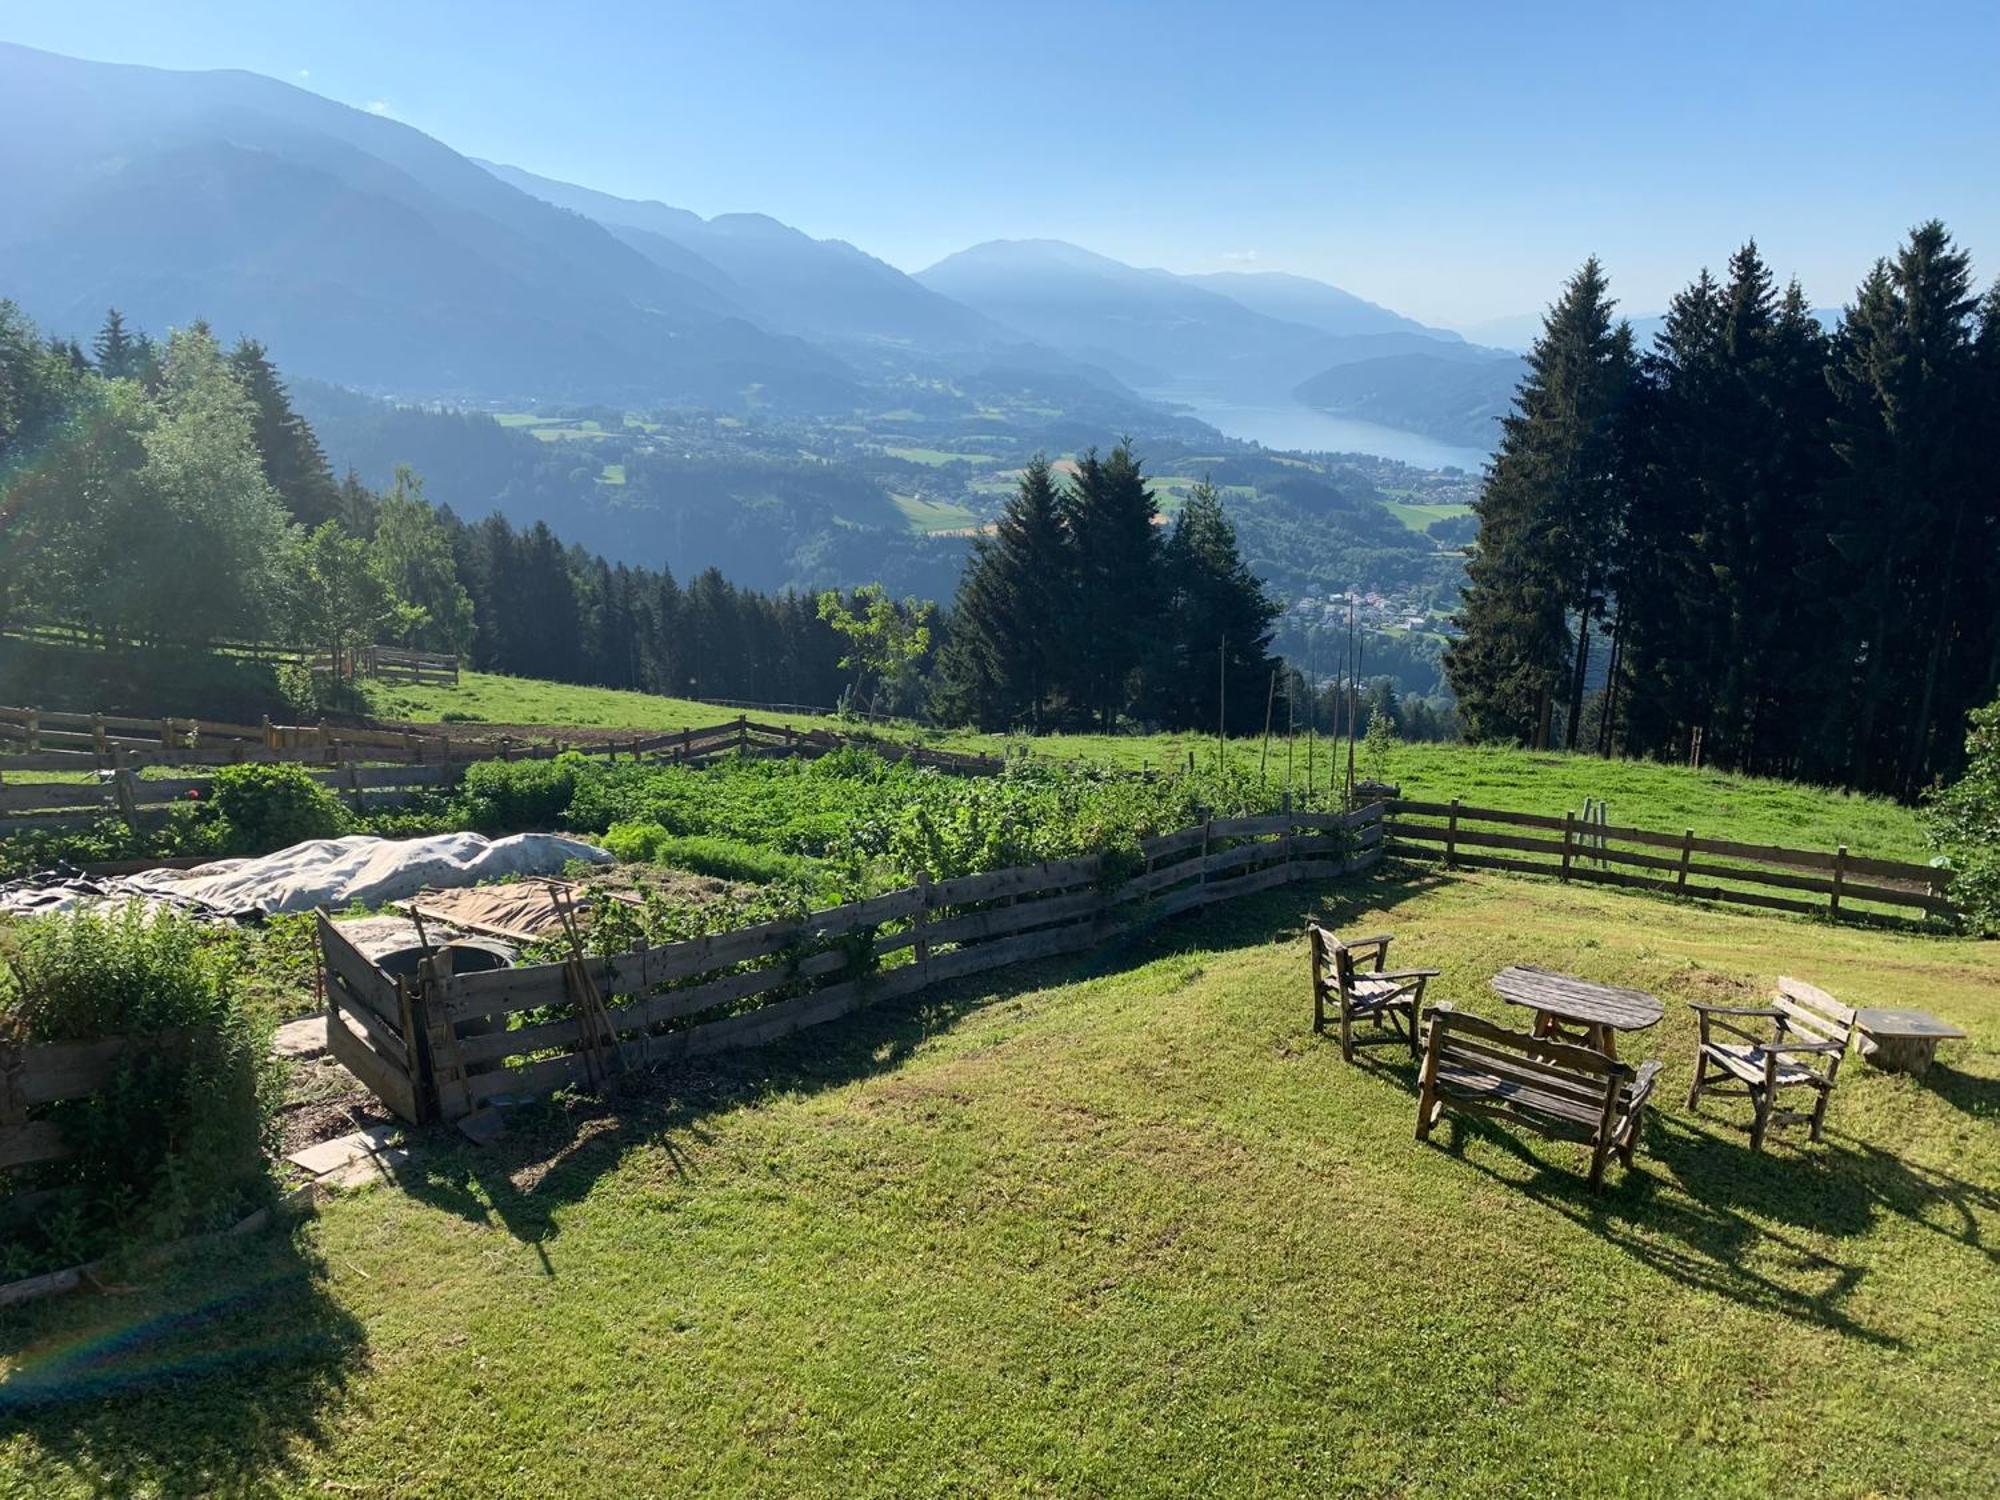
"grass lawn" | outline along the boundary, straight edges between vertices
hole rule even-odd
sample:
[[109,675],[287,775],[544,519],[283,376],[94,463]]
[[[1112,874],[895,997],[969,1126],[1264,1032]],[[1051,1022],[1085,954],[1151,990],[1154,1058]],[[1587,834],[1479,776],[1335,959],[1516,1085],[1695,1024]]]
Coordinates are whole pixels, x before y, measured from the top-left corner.
[[[736,717],[737,711],[686,699],[466,671],[456,686],[373,681],[366,684],[371,705],[377,716],[436,722],[448,714],[470,715],[466,732],[476,734],[478,723],[563,726],[661,731],[716,725]],[[753,714],[755,720],[809,727],[842,728],[839,720],[820,716]]]
[[[484,1152],[443,1134],[423,1138],[407,1187],[340,1196],[297,1232],[256,1237],[115,1297],[71,1298],[0,1318],[1,1399],[48,1401],[0,1423],[0,1479],[13,1493],[630,1494],[1991,1495],[2000,1485],[1994,1380],[2000,1373],[2000,946],[1854,931],[1494,875],[1273,892],[1094,955],[879,1008],[713,1070],[679,1074],[614,1119],[588,1104],[541,1109]],[[1397,931],[1397,961],[1443,968],[1436,995],[1503,1017],[1486,979],[1517,959],[1654,989],[1671,1003],[1666,1023],[1627,1049],[1669,1062],[1636,1170],[1593,1197],[1578,1174],[1582,1151],[1494,1124],[1449,1125],[1417,1146],[1410,1063],[1385,1050],[1355,1069],[1309,1030],[1300,924],[1311,912],[1349,929]],[[1923,1083],[1849,1062],[1822,1147],[1786,1135],[1763,1157],[1748,1152],[1739,1102],[1682,1110],[1694,1029],[1683,999],[1749,998],[1779,970],[1822,981],[1853,1002],[1917,1001],[1971,1030]]]

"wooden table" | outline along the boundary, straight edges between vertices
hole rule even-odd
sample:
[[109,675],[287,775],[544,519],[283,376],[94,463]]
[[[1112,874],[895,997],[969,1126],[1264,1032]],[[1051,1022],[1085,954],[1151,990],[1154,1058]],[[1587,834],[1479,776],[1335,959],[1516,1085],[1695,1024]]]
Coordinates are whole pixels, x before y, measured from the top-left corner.
[[1615,1059],[1615,1033],[1647,1029],[1662,1020],[1665,1006],[1657,997],[1642,991],[1596,983],[1530,966],[1505,967],[1492,980],[1493,988],[1506,1002],[1535,1010],[1535,1036],[1585,1044]]
[[1968,1033],[1923,1011],[1911,1009],[1861,1008],[1856,1011],[1856,1027],[1862,1033],[1861,1050],[1871,1063],[1883,1068],[1922,1076],[1933,1061],[1940,1040],[1964,1038]]

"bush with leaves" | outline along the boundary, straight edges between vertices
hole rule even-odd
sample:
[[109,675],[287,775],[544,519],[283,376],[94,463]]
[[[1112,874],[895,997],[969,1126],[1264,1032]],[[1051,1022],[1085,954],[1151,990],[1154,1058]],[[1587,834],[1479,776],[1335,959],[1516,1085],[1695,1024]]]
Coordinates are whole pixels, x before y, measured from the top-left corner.
[[474,829],[490,833],[553,828],[563,825],[580,780],[596,770],[582,754],[570,752],[548,760],[477,762],[466,769],[457,800],[462,816]]
[[216,774],[210,801],[216,817],[227,827],[224,841],[232,854],[261,854],[309,840],[337,837],[349,829],[349,815],[331,791],[317,782],[305,767],[292,763],[252,764],[223,767]]
[[1928,798],[1924,816],[1933,843],[1943,851],[1956,873],[1949,892],[1976,931],[2000,936],[2000,699],[1970,715],[1965,771],[1957,782]]
[[4,989],[0,989],[0,1037],[24,1045],[123,1038],[132,1043],[107,1086],[87,1097],[47,1105],[47,1116],[61,1130],[68,1156],[28,1169],[26,1185],[54,1190],[54,1206],[0,1240],[0,1274],[24,1274],[234,1222],[269,1191],[264,1162],[280,1077],[268,1055],[268,1038],[237,999],[233,965],[192,920],[170,912],[152,912],[137,903],[105,913],[84,912],[29,921],[9,934]]

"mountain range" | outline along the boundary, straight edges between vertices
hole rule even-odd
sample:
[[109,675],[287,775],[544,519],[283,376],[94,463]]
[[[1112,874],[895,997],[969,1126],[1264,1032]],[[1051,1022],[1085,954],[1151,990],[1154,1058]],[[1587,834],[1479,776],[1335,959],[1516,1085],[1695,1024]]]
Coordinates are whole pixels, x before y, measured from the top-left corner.
[[1293,400],[1459,441],[1486,440],[1518,377],[1518,361],[1309,278],[1257,271],[1186,275],[1134,267],[1057,240],[991,241],[909,275],[841,240],[819,240],[763,214],[700,215],[659,202],[631,200],[463,155],[412,127],[250,72],[180,72],[90,62],[0,43],[0,291],[56,332],[87,334],[115,304],[132,324],[157,330],[205,317],[224,337],[254,333],[286,370],[376,392],[464,402],[585,401],[730,409],[751,401],[822,414],[906,405],[908,393],[996,379],[1049,394],[1048,405],[1080,417],[1130,412],[1139,393],[1198,387],[1239,400]]

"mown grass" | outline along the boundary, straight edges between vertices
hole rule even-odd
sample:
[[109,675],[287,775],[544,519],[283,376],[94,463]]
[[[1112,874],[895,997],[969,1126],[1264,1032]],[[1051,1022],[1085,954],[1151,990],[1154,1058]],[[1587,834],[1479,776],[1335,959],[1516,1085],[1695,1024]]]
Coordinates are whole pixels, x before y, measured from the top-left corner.
[[[1357,751],[1357,775],[1383,774],[1411,797],[1552,814],[1581,810],[1585,797],[1605,801],[1611,823],[1675,833],[1691,826],[1698,835],[1828,852],[1845,842],[1857,855],[1920,861],[1930,856],[1916,812],[1891,800],[1827,788],[1646,762],[1453,744],[1409,744],[1396,746],[1382,765]],[[475,714],[489,722],[671,730],[722,723],[733,711],[680,699],[469,672],[455,688],[378,683],[369,688],[378,713],[433,721],[448,712]],[[1198,735],[1055,735],[1031,738],[908,728],[876,731],[941,747],[994,754],[1013,751],[1133,769],[1183,767],[1191,754],[1198,763],[1213,763],[1215,739]],[[1346,746],[1322,739],[1310,748],[1303,736],[1290,746],[1278,734],[1266,754],[1261,739],[1232,740],[1226,751],[1237,765],[1303,791],[1310,771],[1315,788],[1324,788],[1329,773],[1345,774]],[[752,713],[756,721],[840,730],[854,728],[829,716]]]
[[[75,1299],[8,1316],[0,1468],[15,1493],[643,1494],[1990,1495],[2000,1483],[1993,1377],[1999,1372],[2000,947],[1843,930],[1495,876],[1257,897],[1082,960],[882,1008],[716,1069],[678,1074],[614,1119],[587,1107],[543,1109],[489,1151],[426,1137],[407,1185],[338,1198],[308,1227],[236,1247],[116,1299]],[[1309,912],[1349,929],[1394,929],[1397,961],[1442,967],[1435,995],[1511,1020],[1486,987],[1501,964],[1529,960],[1662,993],[1669,1018],[1627,1050],[1670,1063],[1637,1171],[1594,1198],[1580,1182],[1581,1151],[1495,1125],[1447,1127],[1418,1147],[1409,1063],[1386,1052],[1353,1069],[1309,1029],[1300,928]],[[1850,1063],[1824,1144],[1748,1153],[1740,1104],[1681,1109],[1694,1031],[1684,999],[1751,996],[1780,970],[1822,981],[1855,1002],[1920,1002],[1971,1030],[1923,1083]],[[114,1400],[56,1400],[75,1388],[124,1379]]]

